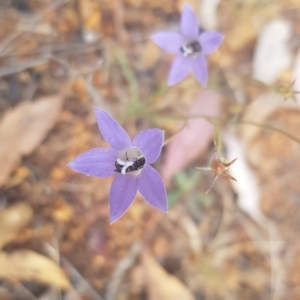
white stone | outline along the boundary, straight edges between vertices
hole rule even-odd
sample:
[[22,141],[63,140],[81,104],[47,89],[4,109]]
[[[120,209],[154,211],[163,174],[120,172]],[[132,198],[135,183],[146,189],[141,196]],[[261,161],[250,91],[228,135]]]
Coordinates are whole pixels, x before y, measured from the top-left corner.
[[271,84],[275,82],[282,71],[289,68],[291,64],[291,59],[292,59],[290,50],[288,46],[288,42],[291,38],[292,30],[290,22],[282,19],[277,19],[271,21],[265,25],[259,36],[256,47],[254,56],[253,65],[253,77],[267,84]]
[[[300,50],[299,50],[296,56],[295,61],[293,73],[294,75],[295,83],[293,87],[293,90],[299,92],[300,90]],[[295,96],[298,104],[299,103],[300,105],[300,93],[296,93]]]
[[220,0],[202,0],[200,7],[200,25],[202,25],[206,28],[204,29],[215,29],[218,25],[218,21],[217,8],[220,2]]
[[237,203],[240,209],[250,216],[256,221],[261,224],[264,224],[265,218],[261,211],[260,206],[260,192],[256,178],[254,174],[248,165],[243,145],[236,137],[228,133],[224,133],[223,136],[227,151],[227,160],[230,161],[235,158],[238,158],[238,160],[228,168],[228,173],[238,180],[236,182],[231,180],[230,182],[238,197]]

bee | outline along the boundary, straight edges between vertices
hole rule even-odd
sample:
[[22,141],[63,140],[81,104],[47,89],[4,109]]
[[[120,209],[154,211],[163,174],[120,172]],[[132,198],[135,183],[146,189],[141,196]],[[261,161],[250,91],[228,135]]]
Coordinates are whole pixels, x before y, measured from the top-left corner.
[[180,50],[183,54],[184,58],[185,57],[192,54],[199,53],[200,53],[202,49],[200,43],[197,41],[193,41],[188,44],[181,47]]
[[143,168],[146,162],[145,157],[142,155],[141,155],[134,160],[136,161],[125,161],[125,162],[120,159],[118,159],[115,163],[115,168],[116,166],[115,172],[124,174],[130,172],[136,171]]

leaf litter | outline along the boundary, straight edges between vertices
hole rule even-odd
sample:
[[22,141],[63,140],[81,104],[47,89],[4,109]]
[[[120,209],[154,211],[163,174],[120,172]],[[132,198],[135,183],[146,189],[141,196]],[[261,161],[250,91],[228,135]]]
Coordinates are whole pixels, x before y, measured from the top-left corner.
[[[110,294],[109,288],[113,286],[115,299],[166,299],[180,295],[188,299],[269,299],[274,295],[279,298],[299,299],[299,229],[298,145],[283,134],[257,126],[253,132],[248,124],[233,126],[242,116],[236,112],[243,110],[245,121],[251,119],[278,127],[297,137],[299,121],[298,110],[295,103],[278,99],[289,106],[279,107],[267,99],[271,107],[265,115],[264,91],[269,87],[256,87],[247,75],[252,73],[253,55],[259,31],[255,24],[266,24],[280,12],[288,18],[293,25],[293,36],[299,31],[297,19],[299,4],[293,0],[261,4],[257,2],[230,3],[220,2],[217,10],[219,27],[226,37],[220,51],[210,57],[210,90],[222,91],[223,98],[214,102],[214,96],[205,97],[196,112],[192,111],[191,90],[199,92],[198,86],[191,76],[167,93],[162,83],[166,78],[172,57],[153,51],[147,39],[154,31],[174,25],[178,20],[183,2],[141,1],[80,1],[80,5],[75,5],[75,1],[55,1],[54,6],[48,1],[32,1],[25,7],[22,0],[12,6],[3,6],[1,33],[0,71],[10,69],[10,75],[0,78],[0,136],[1,188],[0,193],[2,250],[0,254],[3,264],[0,297],[19,300],[18,292],[40,299],[54,286],[59,299],[101,299]],[[65,168],[66,163],[80,153],[92,147],[106,147],[105,142],[99,137],[91,107],[94,103],[104,103],[132,135],[157,123],[166,129],[167,137],[178,139],[178,119],[169,120],[186,112],[201,114],[207,109],[212,115],[231,122],[226,129],[245,145],[245,157],[256,177],[261,194],[260,207],[268,222],[259,226],[235,205],[235,193],[226,178],[217,180],[209,195],[204,195],[209,179],[206,174],[201,174],[198,185],[187,184],[166,216],[155,211],[138,198],[122,219],[112,226],[108,225],[108,197],[111,180],[86,177],[72,173]],[[204,119],[190,119],[196,123],[186,135],[188,146],[168,144],[161,159],[155,167],[164,172],[171,192],[179,192],[172,178],[175,170],[182,172],[186,180],[193,177],[194,166],[207,165],[213,152],[214,127]],[[128,63],[122,67],[112,58],[111,51],[115,46],[121,48]],[[278,75],[278,84],[295,80],[287,69]],[[36,17],[31,23],[29,34],[21,23],[27,12]],[[144,247],[129,261],[131,246],[140,241]],[[22,64],[22,69],[14,68],[21,62],[45,59],[47,63],[40,65]],[[120,278],[113,277],[123,261],[130,262]],[[269,221],[277,229],[277,235],[273,236],[264,227]],[[127,99],[126,94],[135,97],[144,105],[139,106]],[[261,96],[255,109],[249,114],[251,102]],[[62,86],[65,90],[64,100],[59,94],[50,99]],[[134,79],[137,77],[139,94],[133,94]],[[197,12],[198,1],[189,1]],[[69,288],[72,281],[72,288],[61,293],[58,288]],[[44,244],[51,244],[52,252],[47,249]],[[85,66],[100,65],[96,70]],[[202,96],[211,92],[201,89]],[[10,39],[17,33],[18,39]],[[75,72],[68,72],[69,66]],[[141,277],[150,279],[146,282]]]

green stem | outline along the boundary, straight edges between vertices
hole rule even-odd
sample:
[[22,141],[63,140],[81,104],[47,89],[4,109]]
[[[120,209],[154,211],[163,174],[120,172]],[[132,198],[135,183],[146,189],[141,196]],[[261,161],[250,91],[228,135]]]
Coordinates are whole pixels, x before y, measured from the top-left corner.
[[246,125],[250,125],[258,127],[265,129],[274,131],[282,134],[299,144],[300,144],[300,140],[295,137],[292,135],[282,130],[281,129],[268,124],[263,124],[255,122],[249,121],[245,121],[241,120],[237,122],[237,124]]
[[136,77],[132,68],[131,67],[130,62],[122,48],[115,48],[114,53],[115,57],[121,68],[123,75],[127,81],[128,83],[130,100],[135,103],[140,101],[139,100],[139,86]]
[[153,113],[149,113],[151,114],[160,117],[175,119],[181,119],[187,121],[188,119],[199,118],[203,118],[205,119],[213,125],[216,126],[220,126],[220,123],[224,123],[228,122],[232,124],[239,125],[249,125],[259,127],[263,129],[271,130],[280,133],[285,136],[297,143],[300,144],[300,140],[294,136],[287,132],[281,129],[271,125],[267,124],[259,123],[251,121],[243,120],[228,120],[227,118],[218,116],[215,117],[206,115],[199,114],[195,115],[189,115],[185,116],[181,115],[168,115],[166,116],[161,114]]

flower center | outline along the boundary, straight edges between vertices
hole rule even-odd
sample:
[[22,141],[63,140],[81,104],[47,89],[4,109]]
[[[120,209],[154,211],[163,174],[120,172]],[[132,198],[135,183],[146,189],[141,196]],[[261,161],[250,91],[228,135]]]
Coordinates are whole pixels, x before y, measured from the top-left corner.
[[183,54],[184,57],[191,56],[195,54],[197,54],[201,52],[202,50],[202,48],[199,42],[197,41],[192,41],[187,44],[181,47],[180,50]]
[[115,168],[116,166],[115,172],[124,174],[125,175],[127,173],[141,170],[144,166],[146,162],[145,158],[140,151],[136,148],[132,148],[125,151],[123,151],[118,155],[122,158],[118,158],[116,162],[115,163]]

